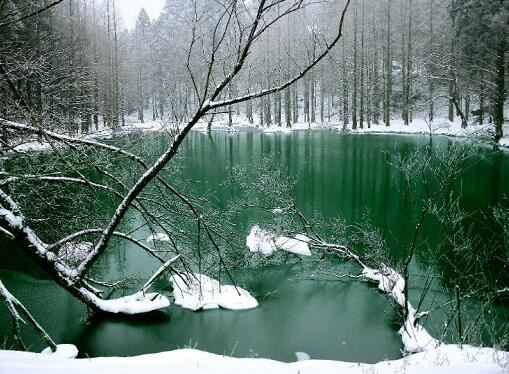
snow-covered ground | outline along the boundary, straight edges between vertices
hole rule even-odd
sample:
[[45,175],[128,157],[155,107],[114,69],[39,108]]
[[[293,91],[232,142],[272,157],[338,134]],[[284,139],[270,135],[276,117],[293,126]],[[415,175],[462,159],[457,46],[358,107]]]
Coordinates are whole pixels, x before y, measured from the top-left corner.
[[[424,118],[415,118],[409,126],[405,126],[402,120],[396,119],[391,121],[389,128],[383,124],[376,125],[372,124],[368,129],[366,122],[361,130],[360,126],[353,131],[350,123],[347,127],[347,131],[352,134],[429,134],[431,128],[433,135],[440,135],[470,138],[474,136],[487,142],[493,139],[494,124],[477,125],[471,124],[465,129],[461,128],[461,124],[459,120],[452,122],[442,118],[435,119],[430,126]],[[309,130],[322,130],[326,129],[338,131],[343,131],[343,125],[337,122],[325,123],[308,123],[300,122],[292,124],[291,128],[281,126],[258,127],[256,119],[254,124],[250,124],[245,117],[234,115],[232,125],[230,127],[225,117],[217,116],[211,127],[211,131],[237,132],[242,130],[259,131],[269,135],[277,133],[288,134],[294,131]],[[90,134],[77,134],[80,138],[89,140],[98,139],[106,139],[118,135],[135,132],[167,132],[172,133],[176,130],[175,126],[161,121],[148,121],[144,123],[130,122],[115,131],[109,128],[102,128]],[[15,151],[22,152],[38,151],[51,149],[50,145],[44,142],[34,141],[27,141],[15,147]],[[509,150],[509,125],[504,125],[504,136],[499,143],[501,147]],[[193,131],[206,132],[208,124],[207,120],[201,120],[193,127]]]
[[509,368],[509,354],[489,348],[478,348],[466,346],[462,349],[454,345],[445,345],[433,350],[408,356],[399,360],[383,361],[376,364],[368,364],[321,360],[307,360],[290,363],[284,363],[272,360],[255,358],[232,358],[190,349],[186,349],[124,358],[112,357],[85,359],[67,359],[33,353],[10,351],[0,351],[0,373],[50,373],[54,374],[93,373],[130,373],[137,374],[145,372],[190,374],[199,373],[238,374],[261,373],[324,374],[329,373],[339,374],[391,373],[424,374],[458,373],[462,374],[485,373],[505,373]]
[[[494,133],[494,124],[477,125],[472,124],[463,129],[460,121],[451,122],[446,119],[440,118],[434,120],[431,124],[422,118],[416,118],[410,125],[406,126],[402,120],[395,120],[391,121],[391,125],[388,127],[383,124],[377,125],[372,125],[368,129],[365,123],[363,129],[349,130],[355,133],[375,133],[380,134],[384,133],[407,134],[429,134],[431,129],[432,134],[437,135],[442,135],[456,137],[470,137],[475,136],[487,141],[493,139]],[[500,144],[503,145],[509,144],[509,126],[504,126],[504,133],[506,136],[502,140]]]

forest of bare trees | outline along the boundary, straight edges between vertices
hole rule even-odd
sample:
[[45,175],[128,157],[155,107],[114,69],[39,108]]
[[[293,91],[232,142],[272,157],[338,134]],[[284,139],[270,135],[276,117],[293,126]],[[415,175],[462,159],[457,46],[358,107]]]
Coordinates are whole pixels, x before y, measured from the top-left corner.
[[[345,128],[362,128],[382,123],[389,127],[392,119],[400,119],[408,126],[417,115],[431,121],[437,117],[461,120],[462,125],[493,122],[496,140],[502,136],[506,90],[508,8],[504,1],[438,0],[361,0],[353,2],[346,19],[344,39],[305,79],[271,95],[233,104],[227,108],[230,124],[234,113],[260,125],[292,126],[295,122],[342,123]],[[32,17],[13,23],[18,18],[35,11],[41,6],[22,1],[2,0],[0,4],[0,59],[2,95],[0,99],[0,117],[12,120],[22,120],[29,115],[19,107],[18,93],[47,128],[87,133],[102,126],[115,128],[129,121],[147,121],[160,119],[176,123],[186,122],[200,105],[199,83],[208,62],[207,46],[213,34],[213,26],[225,4],[201,0],[168,1],[159,17],[153,21],[142,8],[133,30],[126,30],[114,0],[68,0]],[[336,10],[342,1],[317,2],[294,11],[264,33],[250,51],[249,64],[222,95],[221,100],[244,95],[281,82],[296,74],[302,65],[314,58],[318,50],[324,47],[331,29],[337,27]],[[217,73],[231,65],[231,56],[236,53],[232,44],[226,42],[217,56]],[[276,15],[287,9],[282,1],[273,11]],[[239,36],[233,32],[222,36],[233,40]]]

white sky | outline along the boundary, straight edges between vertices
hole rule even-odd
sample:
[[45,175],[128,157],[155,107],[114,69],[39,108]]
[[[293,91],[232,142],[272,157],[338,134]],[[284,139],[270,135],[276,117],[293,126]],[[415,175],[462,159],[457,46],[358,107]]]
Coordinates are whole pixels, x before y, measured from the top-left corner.
[[135,27],[137,17],[141,9],[144,8],[151,19],[155,18],[159,15],[165,4],[165,0],[117,0],[116,3],[117,8],[120,12],[126,28],[131,29]]

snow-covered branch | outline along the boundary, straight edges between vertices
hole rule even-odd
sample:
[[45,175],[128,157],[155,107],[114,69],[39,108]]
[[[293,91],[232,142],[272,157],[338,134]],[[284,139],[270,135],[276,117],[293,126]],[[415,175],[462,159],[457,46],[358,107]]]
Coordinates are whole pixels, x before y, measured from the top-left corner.
[[145,293],[151,285],[169,269],[170,269],[171,265],[179,259],[180,259],[181,255],[177,255],[163,264],[147,281],[143,286],[141,289],[141,292]]
[[15,338],[23,347],[19,330],[19,323],[26,323],[22,316],[26,319],[41,338],[53,352],[57,350],[57,346],[53,340],[49,335],[39,324],[19,300],[10,293],[0,279],[0,296],[6,305],[13,319],[16,331]]
[[[63,246],[79,236],[101,231],[96,229],[84,230],[67,237],[52,245],[48,245],[38,238],[36,234],[26,225],[17,205],[7,194],[0,190],[0,226],[7,227],[24,251],[31,257],[64,288],[79,299],[96,310],[112,313],[133,314],[144,313],[163,308],[169,306],[169,301],[165,296],[155,293],[145,294],[141,292],[118,299],[106,300],[101,299],[94,293],[98,290],[88,286],[84,276],[76,277],[76,270],[49,249]],[[178,256],[167,262],[150,248],[128,235],[116,232],[115,234],[140,246],[150,254],[165,264],[164,269],[169,268],[173,262],[177,260]],[[68,248],[72,251],[85,248],[84,254],[86,258],[87,252],[87,247],[74,245]],[[155,273],[159,275],[162,273],[161,268]],[[149,285],[144,285],[144,289],[148,289]]]
[[395,270],[381,263],[379,268],[373,268],[366,266],[359,255],[343,245],[331,244],[299,233],[293,238],[279,236],[254,225],[246,239],[246,246],[253,252],[258,252],[266,256],[272,255],[275,251],[280,249],[304,256],[311,256],[310,248],[320,251],[326,250],[339,254],[342,258],[354,261],[361,267],[361,271],[356,278],[363,279],[376,283],[381,291],[387,294],[402,308],[408,310],[405,322],[399,331],[406,352],[412,353],[425,351],[436,348],[441,343],[433,337],[418,322],[422,315],[415,310],[407,299],[405,291],[405,279]]

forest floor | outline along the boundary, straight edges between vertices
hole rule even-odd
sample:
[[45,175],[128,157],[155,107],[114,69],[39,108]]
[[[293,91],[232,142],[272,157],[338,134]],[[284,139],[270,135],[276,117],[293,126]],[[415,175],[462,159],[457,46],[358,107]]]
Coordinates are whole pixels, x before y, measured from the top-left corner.
[[233,358],[191,349],[184,349],[124,358],[110,357],[79,359],[69,359],[34,353],[0,350],[0,373],[51,373],[55,374],[86,373],[127,373],[158,372],[193,373],[262,373],[343,373],[347,374],[360,373],[405,373],[409,374],[416,373],[422,374],[437,373],[504,373],[509,369],[509,353],[495,350],[491,348],[478,348],[469,346],[444,345],[432,350],[407,356],[401,359],[369,364],[324,360],[308,360],[286,363],[260,358]]

